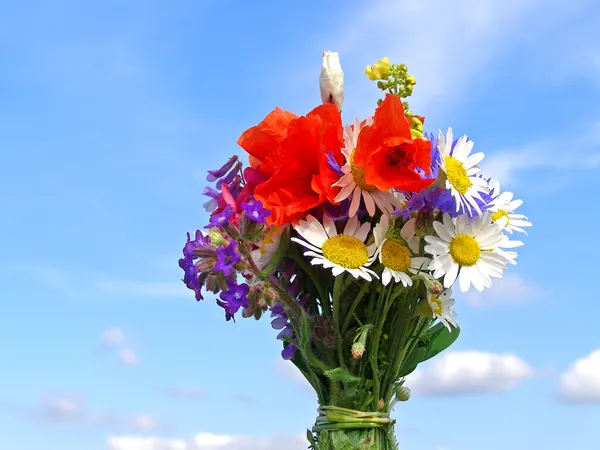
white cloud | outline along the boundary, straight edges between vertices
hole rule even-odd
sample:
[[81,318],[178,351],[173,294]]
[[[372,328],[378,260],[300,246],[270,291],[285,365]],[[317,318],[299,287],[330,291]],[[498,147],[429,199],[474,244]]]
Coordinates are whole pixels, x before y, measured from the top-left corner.
[[517,356],[513,354],[499,354],[477,351],[456,351],[444,354],[440,357],[425,364],[408,377],[406,385],[417,393],[433,396],[452,395],[462,395],[505,391],[515,387],[528,378],[533,377],[534,371],[530,366]]
[[107,450],[279,450],[283,449],[290,450],[306,450],[307,443],[304,437],[284,435],[270,438],[262,438],[246,436],[239,436],[219,435],[208,433],[201,433],[188,440],[176,439],[163,439],[156,437],[128,436],[110,436],[107,440]]
[[[517,31],[538,6],[534,0],[482,0],[475,2],[464,0],[449,2],[442,0],[433,0],[426,2],[402,2],[389,0],[369,3],[367,8],[349,20],[344,21],[344,28],[335,31],[340,37],[334,48],[345,56],[345,60],[360,59],[364,65],[369,64],[379,57],[386,55],[395,61],[405,62],[418,81],[413,102],[421,105],[436,103],[437,108],[446,106],[472,84],[478,75],[480,82],[482,72],[512,44]],[[377,48],[380,54],[374,56],[372,48]],[[410,43],[405,39],[410,35]]]
[[528,283],[519,274],[508,274],[502,278],[494,280],[491,288],[481,293],[476,291],[469,291],[465,296],[467,302],[472,306],[482,308],[519,303],[533,299],[539,294],[538,288]]
[[[505,63],[505,59],[515,47],[531,48],[530,59],[540,64],[552,61],[552,71],[556,70],[554,53],[548,56],[540,43],[548,36],[560,43],[553,30],[564,28],[573,29],[579,40],[590,39],[590,31],[576,28],[578,14],[584,14],[586,6],[594,7],[589,0],[551,0],[544,2],[537,0],[457,0],[450,2],[443,0],[415,1],[373,0],[361,10],[347,10],[336,18],[340,26],[333,26],[331,35],[326,36],[331,48],[341,53],[343,67],[352,66],[352,71],[347,71],[348,86],[352,86],[352,95],[346,95],[347,110],[355,114],[362,114],[356,101],[365,101],[369,112],[373,106],[373,95],[362,95],[352,83],[360,76],[366,89],[372,93],[372,84],[365,82],[362,67],[385,55],[396,61],[405,62],[418,81],[411,104],[431,111],[454,107],[469,89],[494,81],[501,83],[505,80],[495,80],[496,68]],[[569,52],[576,54],[578,59],[588,60],[577,52]],[[318,43],[324,42],[322,36]]]
[[137,429],[144,430],[150,430],[156,428],[157,422],[153,416],[149,414],[142,414],[135,418],[134,424]]
[[92,282],[96,290],[108,295],[133,298],[138,297],[149,298],[166,298],[177,299],[179,298],[190,299],[190,292],[181,281],[169,282],[141,282],[130,280],[119,279],[110,277],[100,277]]
[[126,345],[127,343],[127,337],[125,333],[121,328],[116,327],[114,328],[108,329],[103,332],[100,340],[103,347],[101,350],[106,350],[115,355],[120,362],[127,366],[134,366],[139,364],[139,358],[135,351]]
[[[45,286],[65,296],[81,299],[89,299],[92,292],[95,296],[104,298],[133,299],[139,298],[146,299],[190,299],[190,292],[181,281],[162,282],[158,281],[139,281],[103,275],[93,275],[85,278],[85,284],[81,283],[77,271],[70,271],[47,265],[41,265],[32,275]],[[12,269],[31,277],[29,269],[25,266],[17,266]]]
[[560,396],[563,400],[576,403],[600,403],[600,349],[594,351],[587,356],[579,359],[566,371],[561,375],[560,382]]
[[179,398],[192,399],[203,399],[205,396],[205,391],[199,388],[189,387],[172,387],[167,390],[168,394],[173,397]]
[[139,360],[135,352],[131,349],[126,348],[128,349],[123,349],[119,350],[118,355],[120,361],[124,364],[128,366],[134,366],[138,364]]
[[[600,168],[600,138],[598,130],[600,123],[594,123],[584,130],[583,134],[576,137],[555,136],[552,141],[542,141],[530,143],[518,148],[500,148],[486,154],[485,164],[486,174],[497,180],[501,181],[503,185],[507,184],[513,186],[518,185],[518,173],[541,169],[546,169],[556,171],[590,170]],[[573,151],[565,152],[564,148],[569,148]]]
[[101,338],[101,342],[105,344],[111,345],[122,344],[125,340],[125,335],[124,331],[120,328],[112,328],[103,332]]
[[30,409],[27,415],[31,419],[55,425],[81,426],[102,427],[111,427],[119,425],[121,421],[117,415],[110,413],[91,410],[87,405],[83,396],[78,394],[70,393],[62,393],[43,396],[35,406]]

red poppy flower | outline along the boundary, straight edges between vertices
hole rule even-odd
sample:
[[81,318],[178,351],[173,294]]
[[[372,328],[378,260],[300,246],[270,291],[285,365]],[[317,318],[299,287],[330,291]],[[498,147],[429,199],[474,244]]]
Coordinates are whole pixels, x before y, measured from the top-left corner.
[[426,173],[430,174],[431,152],[431,142],[421,139],[413,139],[410,132],[410,125],[404,114],[401,98],[387,93],[384,100],[376,110],[373,125],[363,127],[358,138],[357,147],[354,154],[354,163],[365,171],[365,180],[367,184],[374,186],[383,191],[393,188],[404,191],[417,192],[429,186],[434,180],[424,179],[416,169],[420,169]]
[[287,136],[288,130],[292,121],[299,117],[292,113],[281,109],[277,107],[270,113],[266,116],[264,120],[257,125],[246,130],[240,137],[237,143],[248,152],[251,167],[258,168],[263,172],[272,173],[272,167],[268,164],[263,164],[266,159],[278,150],[281,143]]
[[341,116],[336,106],[331,104],[319,106],[305,116],[299,117],[278,108],[271,113],[258,125],[245,132],[237,142],[255,159],[253,166],[269,178],[257,185],[254,191],[255,198],[263,203],[264,207],[272,211],[272,215],[268,219],[268,223],[280,225],[305,217],[308,210],[318,206],[328,200],[332,202],[340,189],[331,186],[339,177],[327,164],[326,151],[342,165],[343,161],[341,150],[343,145]]

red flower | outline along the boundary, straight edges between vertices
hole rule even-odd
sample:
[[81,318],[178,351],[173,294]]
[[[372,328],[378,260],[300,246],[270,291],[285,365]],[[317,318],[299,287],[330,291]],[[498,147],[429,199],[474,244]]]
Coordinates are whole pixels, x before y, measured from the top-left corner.
[[374,186],[383,191],[393,188],[404,191],[417,192],[429,186],[434,180],[424,178],[415,169],[419,168],[427,174],[430,174],[431,152],[431,142],[421,139],[413,139],[410,132],[410,125],[404,114],[401,98],[387,93],[384,100],[376,110],[373,125],[362,127],[354,155],[354,163],[365,171],[365,180],[367,184]]
[[272,215],[268,219],[268,223],[280,225],[305,217],[307,211],[327,201],[332,202],[340,189],[330,186],[340,178],[327,164],[326,151],[330,152],[339,163],[343,163],[341,149],[343,145],[341,116],[337,107],[333,104],[319,105],[305,116],[299,117],[278,108],[272,112],[259,124],[243,133],[238,142],[254,159],[250,163],[268,178],[254,189],[254,197],[263,203],[264,207],[272,211]]

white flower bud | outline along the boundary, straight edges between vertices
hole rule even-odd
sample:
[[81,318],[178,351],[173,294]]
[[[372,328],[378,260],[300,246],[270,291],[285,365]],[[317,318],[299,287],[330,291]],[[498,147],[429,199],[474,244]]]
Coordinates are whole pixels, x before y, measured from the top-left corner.
[[344,77],[339,58],[339,54],[336,52],[324,51],[322,57],[322,67],[320,77],[320,88],[322,101],[324,104],[331,103],[336,105],[341,112],[344,99]]

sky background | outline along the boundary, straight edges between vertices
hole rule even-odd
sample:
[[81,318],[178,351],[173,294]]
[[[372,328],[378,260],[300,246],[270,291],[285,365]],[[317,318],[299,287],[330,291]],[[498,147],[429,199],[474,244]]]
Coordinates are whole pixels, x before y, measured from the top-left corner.
[[415,113],[426,116],[426,131],[452,126],[456,134],[468,134],[486,157],[481,166],[525,202],[521,210],[535,223],[515,266],[485,294],[456,296],[461,337],[448,353],[422,366],[412,379],[413,398],[395,409],[401,450],[596,450],[600,448],[600,348],[598,284],[600,165],[600,4],[591,0],[481,0],[245,2],[221,1],[34,1],[0,2],[0,399],[0,450],[297,450],[307,448],[302,438],[316,417],[316,398],[279,357],[281,346],[267,320],[228,322],[212,297],[198,304],[180,281],[182,274],[177,264],[186,233],[206,224],[202,193],[206,170],[220,166],[237,149],[236,138],[277,106],[302,115],[320,103],[318,83],[322,50],[338,51],[346,77],[344,121],[372,114],[379,92],[363,74],[365,66],[384,56],[406,64],[418,81],[410,104]]

